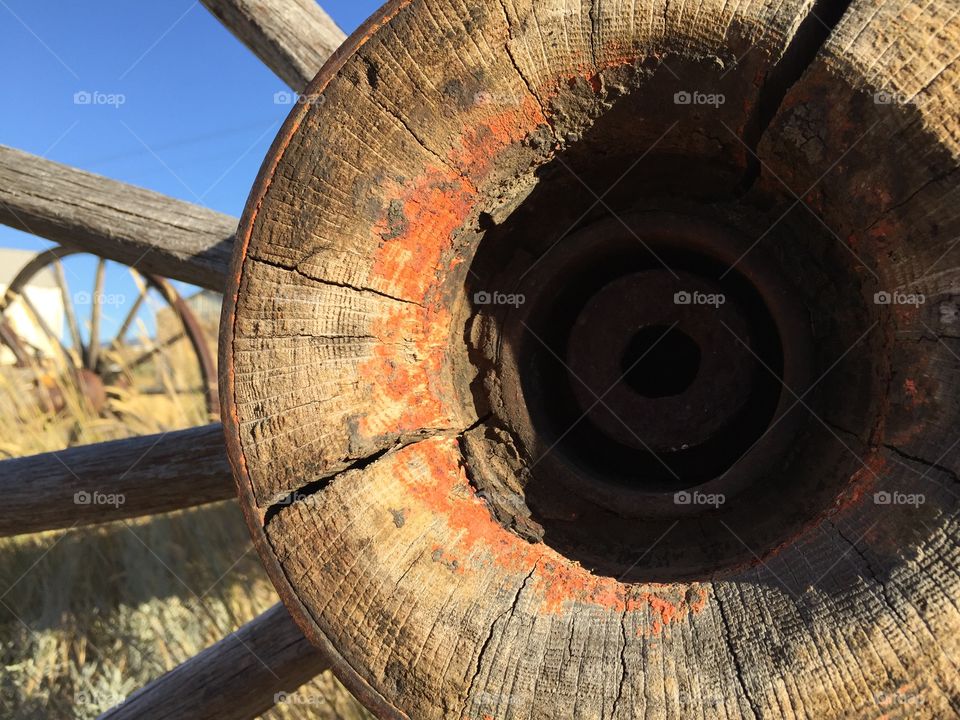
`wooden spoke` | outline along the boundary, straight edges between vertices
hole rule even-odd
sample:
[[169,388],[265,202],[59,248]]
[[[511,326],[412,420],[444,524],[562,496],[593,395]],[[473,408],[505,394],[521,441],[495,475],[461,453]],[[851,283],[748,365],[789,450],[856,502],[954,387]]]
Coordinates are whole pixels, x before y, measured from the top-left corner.
[[343,42],[346,36],[315,0],[203,0],[204,4],[230,31],[295,91],[301,91],[316,74],[326,60]]
[[28,349],[23,344],[20,339],[10,326],[6,319],[0,316],[0,342],[10,349],[13,354],[18,365],[23,366],[27,366],[31,361]]
[[180,332],[170,336],[157,343],[134,358],[123,363],[128,370],[132,370],[148,362],[159,353],[169,348],[177,342],[185,338],[186,332]]
[[91,297],[91,309],[89,335],[85,364],[88,369],[95,371],[99,353],[100,345],[99,333],[102,310],[102,302],[106,263],[105,259],[99,258],[97,266],[93,293]]
[[62,262],[59,258],[53,264],[56,281],[60,290],[61,298],[74,351],[78,358],[84,357],[85,350],[76,316],[73,300],[70,294],[69,289]]
[[57,163],[8,147],[0,146],[0,223],[64,244],[78,247],[101,256],[154,273],[219,291],[223,290],[237,222],[235,218],[186,202]]
[[205,340],[204,332],[197,319],[191,311],[184,300],[173,288],[171,284],[164,279],[157,276],[148,276],[147,280],[163,297],[180,319],[200,366],[201,375],[205,386],[205,395],[208,408],[213,415],[219,415],[220,410],[216,368],[213,356]]
[[[192,353],[196,358],[204,387],[204,399],[211,420],[219,416],[219,403],[216,384],[216,367],[206,336],[206,332],[186,302],[164,278],[153,274],[143,275],[128,267],[138,290],[138,296],[128,311],[119,331],[110,344],[110,349],[121,351],[115,358],[121,364],[127,354],[122,340],[130,327],[138,319],[138,313],[148,298],[150,289],[156,290],[162,300],[173,312],[190,342]],[[34,317],[25,292],[37,274],[67,258],[84,252],[76,248],[56,246],[38,254],[27,263],[11,281],[4,298],[4,308],[22,297],[26,311]],[[86,395],[94,401],[94,407],[99,411],[106,400],[101,383],[113,384],[113,362],[104,365],[95,359],[91,368],[89,352],[79,352],[69,356],[64,349],[68,369],[84,371],[76,374],[76,380],[84,384]],[[12,326],[6,326],[4,336],[4,343],[11,346],[20,366],[29,365],[29,342],[17,337]],[[99,259],[93,287],[95,303],[102,304],[104,260]],[[95,321],[96,354],[100,356],[99,327],[102,308],[94,306],[91,310],[91,321]],[[48,337],[56,336],[46,326],[42,317],[37,316],[35,323]],[[73,310],[72,299],[67,298],[65,312]],[[64,279],[60,290],[61,298],[67,285]],[[135,381],[128,376],[122,383]],[[58,349],[63,345],[56,343]]]
[[123,340],[130,328],[136,316],[146,299],[149,288],[136,271],[131,269],[130,271],[138,287],[138,295],[123,320],[116,334],[111,342],[111,346],[119,345]]
[[257,717],[275,704],[286,692],[292,692],[328,667],[325,657],[308,642],[282,605],[277,604],[238,630],[133,694],[121,705],[103,714],[99,720],[172,720],[182,718],[194,720],[248,720]]
[[0,536],[87,525],[174,510],[231,498],[235,493],[223,446],[222,428],[218,423],[204,427],[102,443],[0,462]]
[[[139,341],[141,345],[147,346],[147,349],[140,355],[138,359],[142,359],[142,362],[133,361],[124,363],[129,371],[151,358],[157,355],[163,348],[162,344],[158,344],[150,337],[149,333],[143,323],[142,319],[137,319],[137,323],[139,331]],[[146,278],[145,278],[135,271],[131,271],[132,278],[138,289],[138,300],[141,298],[149,304],[150,298],[149,296],[150,286]]]

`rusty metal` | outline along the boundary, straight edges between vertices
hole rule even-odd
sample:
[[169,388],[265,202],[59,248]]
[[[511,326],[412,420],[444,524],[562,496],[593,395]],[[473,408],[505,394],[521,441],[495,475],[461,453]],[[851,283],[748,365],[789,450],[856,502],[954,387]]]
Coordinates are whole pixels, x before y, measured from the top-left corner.
[[[537,463],[537,471],[557,479],[570,492],[621,514],[682,516],[699,510],[676,504],[673,493],[691,488],[733,496],[749,487],[790,444],[795,418],[781,418],[792,402],[780,380],[801,393],[810,377],[809,340],[801,311],[781,276],[759,251],[746,256],[729,276],[724,274],[748,246],[745,239],[715,223],[668,213],[644,213],[625,217],[630,233],[616,221],[602,221],[575,233],[524,277],[517,289],[528,301],[502,319],[502,352],[499,372],[505,397],[523,397],[523,402],[501,402],[502,421],[516,433]],[[681,393],[646,398],[629,385],[623,356],[637,332],[646,327],[675,328],[694,342],[700,353],[697,375]],[[710,305],[710,297],[724,295],[726,302]]]
[[172,287],[165,279],[155,275],[148,274],[144,276],[152,286],[156,288],[164,297],[173,309],[184,326],[188,338],[199,362],[207,407],[209,413],[218,416],[220,412],[219,398],[216,381],[216,365],[208,345],[205,341],[203,329],[185,301]]
[[[640,450],[648,449],[669,453],[705,442],[741,409],[750,390],[752,358],[746,349],[731,339],[731,331],[747,339],[750,330],[731,302],[717,306],[674,303],[675,295],[696,293],[705,297],[723,296],[720,285],[689,273],[654,269],[626,275],[606,286],[590,300],[576,319],[569,337],[566,360],[578,411],[617,441]],[[679,394],[661,386],[669,381],[668,369],[683,361],[683,357],[661,358],[670,364],[662,368],[646,367],[644,361],[670,348],[670,337],[685,337],[697,357],[696,371]],[[631,344],[645,330],[654,331],[645,346],[631,353]],[[646,396],[629,381],[639,371],[647,374],[639,379],[646,387]]]

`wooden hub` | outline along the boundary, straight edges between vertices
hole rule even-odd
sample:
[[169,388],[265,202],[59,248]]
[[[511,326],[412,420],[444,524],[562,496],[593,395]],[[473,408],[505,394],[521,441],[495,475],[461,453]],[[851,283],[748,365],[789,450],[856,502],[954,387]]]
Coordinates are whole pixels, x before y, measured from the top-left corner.
[[[915,281],[947,249],[942,186],[905,181],[957,147],[918,107],[876,103],[856,49],[874,9],[854,11],[828,43],[817,18],[840,20],[817,5],[705,3],[692,21],[677,5],[664,14],[647,3],[393,1],[341,50],[310,86],[273,146],[243,216],[223,324],[222,389],[228,448],[253,538],[286,606],[350,688],[382,718],[777,716],[789,704],[819,718],[879,707],[875,697],[902,685],[895,661],[960,692],[949,664],[918,637],[891,639],[886,656],[873,650],[909,615],[923,611],[931,627],[956,630],[957,548],[949,539],[958,498],[907,463],[926,457],[940,476],[955,393],[914,335],[934,321],[929,307],[883,304],[884,295]],[[881,502],[894,492],[926,492],[923,508]],[[927,199],[903,218],[917,191]],[[885,139],[914,137],[913,149]]]

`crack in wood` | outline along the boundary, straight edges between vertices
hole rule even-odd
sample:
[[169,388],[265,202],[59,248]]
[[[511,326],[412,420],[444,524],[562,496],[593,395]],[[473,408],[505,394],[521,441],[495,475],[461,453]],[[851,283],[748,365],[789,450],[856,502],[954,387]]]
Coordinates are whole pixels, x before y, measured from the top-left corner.
[[779,110],[789,90],[803,75],[816,59],[832,32],[853,0],[814,0],[812,6],[798,26],[779,59],[765,75],[751,116],[746,123],[743,140],[749,151],[746,160],[746,168],[740,184],[740,192],[745,193],[754,185],[761,173],[761,163],[758,152],[760,142]]
[[616,718],[619,705],[622,699],[624,686],[627,678],[627,666],[625,654],[627,647],[627,638],[625,625],[627,609],[626,603],[620,618],[621,636],[622,642],[619,657],[621,668],[621,675],[618,684],[617,693],[612,706],[611,716],[612,720]]
[[759,720],[764,717],[748,690],[745,682],[742,664],[732,641],[732,636],[730,622],[726,614],[723,601],[721,601],[721,594],[715,591],[714,596],[717,606],[723,627],[723,634],[727,648],[733,662],[735,676],[743,696],[751,710],[755,720]]
[[945,474],[952,479],[953,483],[960,483],[960,475],[954,470],[940,463],[940,461],[930,461],[921,457],[909,453],[891,444],[885,444],[882,446],[893,452],[897,455],[905,459],[916,463],[928,468],[937,470]]
[[540,96],[536,93],[530,80],[522,70],[520,65],[510,45],[513,38],[513,27],[505,3],[506,0],[499,0],[499,5],[503,13],[507,25],[508,35],[507,41],[504,45],[504,49],[511,64],[519,77],[526,87],[529,94],[536,101],[541,113],[547,124],[555,140],[559,140],[555,127],[548,114]]
[[310,498],[323,491],[342,476],[354,472],[359,472],[390,455],[412,445],[428,439],[447,436],[452,430],[448,429],[422,431],[412,435],[403,435],[388,447],[383,448],[361,458],[356,459],[328,474],[310,481],[273,499],[264,512],[263,525],[265,530],[272,520],[284,509],[303,502],[310,502]]
[[256,262],[281,270],[295,273],[306,279],[319,284],[353,290],[362,293],[369,293],[393,301],[425,308],[422,303],[412,300],[392,295],[383,291],[363,286],[359,286],[341,281],[336,281],[316,276],[306,272],[298,266],[302,263],[286,264],[272,259],[268,259],[250,254],[249,258]]
[[480,674],[482,663],[499,623],[506,618],[503,624],[507,625],[514,614],[518,605],[521,594],[536,571],[539,559],[527,574],[514,595],[509,607],[496,617],[490,627],[488,634],[480,648],[472,677],[467,689],[463,705],[457,717],[464,717],[476,682]]
[[[442,167],[454,173],[466,182],[472,192],[476,193],[480,191],[471,179],[460,169],[456,167],[429,146],[419,133],[415,131],[406,118],[382,102],[377,102],[378,106],[387,114],[400,124],[412,139]],[[367,76],[369,81],[371,72],[376,76],[377,70],[375,62],[360,53],[357,57],[367,66]],[[371,95],[371,99],[375,99],[376,95]],[[370,89],[375,90],[372,84]]]

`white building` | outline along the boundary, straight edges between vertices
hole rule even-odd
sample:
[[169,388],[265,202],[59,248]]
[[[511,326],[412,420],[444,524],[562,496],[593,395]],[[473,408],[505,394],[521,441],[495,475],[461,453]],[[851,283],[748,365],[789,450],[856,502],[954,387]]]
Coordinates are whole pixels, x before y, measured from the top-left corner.
[[[64,321],[64,310],[61,293],[53,272],[50,268],[46,268],[32,278],[25,291],[36,309],[53,332],[62,334]],[[3,316],[21,339],[45,356],[50,356],[54,349],[52,342],[38,325],[31,319],[29,314],[20,302],[15,302]],[[0,249],[0,293],[6,293],[7,288],[21,269],[37,254],[33,251],[12,249]],[[15,363],[13,352],[0,342],[0,365],[11,365]]]

